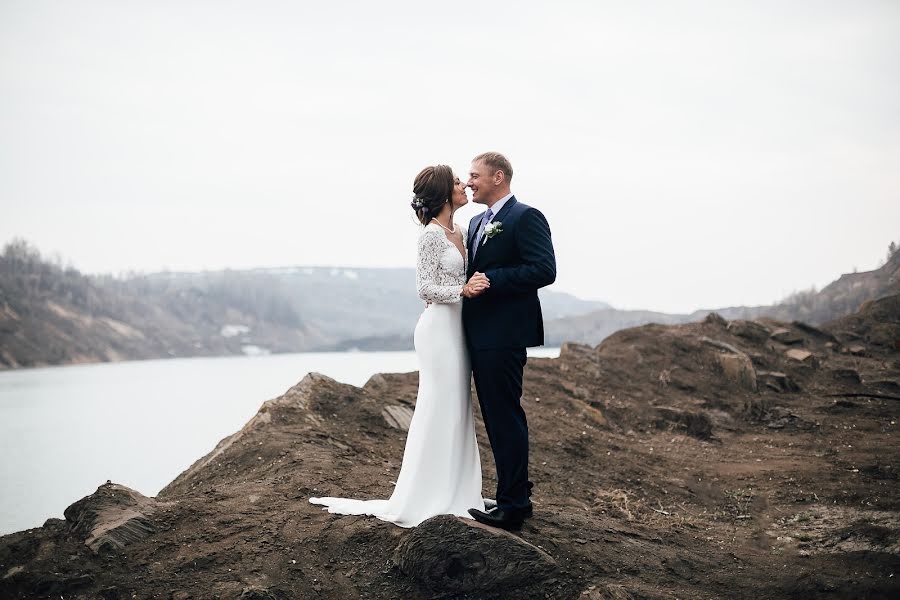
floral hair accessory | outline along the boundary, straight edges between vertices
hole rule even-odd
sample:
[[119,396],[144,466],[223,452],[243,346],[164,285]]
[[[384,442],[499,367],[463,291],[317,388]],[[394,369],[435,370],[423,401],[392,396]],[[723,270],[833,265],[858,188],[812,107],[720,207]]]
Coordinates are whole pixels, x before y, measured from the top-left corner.
[[414,196],[412,201],[410,205],[413,209],[418,211],[424,207],[424,203],[422,199],[416,196]]

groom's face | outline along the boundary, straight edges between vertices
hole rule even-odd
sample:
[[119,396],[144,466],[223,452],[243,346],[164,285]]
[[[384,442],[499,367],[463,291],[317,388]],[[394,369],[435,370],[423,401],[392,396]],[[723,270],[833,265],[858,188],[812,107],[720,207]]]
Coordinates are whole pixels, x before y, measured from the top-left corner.
[[488,166],[481,161],[476,161],[471,164],[467,186],[473,191],[472,201],[481,204],[486,204],[491,200],[496,189],[491,172]]

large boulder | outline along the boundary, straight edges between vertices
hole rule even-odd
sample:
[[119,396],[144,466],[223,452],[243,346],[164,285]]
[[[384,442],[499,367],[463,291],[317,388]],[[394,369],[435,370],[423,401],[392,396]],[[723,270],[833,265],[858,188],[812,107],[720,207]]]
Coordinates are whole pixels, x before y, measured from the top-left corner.
[[860,350],[860,355],[867,355],[872,351],[885,351],[900,350],[900,293],[866,302],[862,305],[857,313],[836,319],[825,326],[828,331],[835,333],[842,342],[852,344],[861,340],[867,344],[876,347],[870,349],[865,346]]
[[64,515],[74,531],[82,536],[86,545],[94,551],[121,549],[128,545],[141,541],[156,531],[156,526],[152,516],[161,509],[171,506],[172,502],[159,502],[123,485],[108,482],[99,487],[95,493],[85,497],[71,505],[64,511]]
[[815,355],[814,355],[809,351],[797,348],[792,348],[785,351],[785,356],[790,359],[804,364],[808,366],[814,367],[818,366],[818,361]]
[[773,340],[786,345],[799,345],[804,343],[804,337],[790,329],[782,327],[777,329],[771,333],[770,337]]
[[796,392],[801,389],[792,378],[786,374],[781,372],[767,371],[762,371],[758,373],[761,383],[767,388],[779,393]]
[[760,343],[764,342],[768,339],[771,332],[767,327],[762,324],[755,321],[743,320],[733,320],[728,325],[728,329],[733,335],[744,338],[753,342]]
[[701,336],[699,340],[708,345],[724,351],[717,353],[715,357],[718,367],[728,380],[749,391],[757,391],[758,387],[757,376],[752,360],[749,356],[737,347],[725,342]]
[[397,405],[390,405],[384,407],[381,413],[386,422],[390,427],[404,431],[408,431],[410,426],[413,415],[413,409],[407,406]]
[[[530,590],[540,589],[538,584],[558,573],[558,564],[549,554],[518,536],[513,534],[448,515],[440,515],[427,520],[405,534],[395,552],[394,561],[403,573],[414,578],[422,586],[435,591],[457,593],[477,592],[486,596],[501,592],[515,598],[531,598]],[[537,597],[544,598],[542,591]]]
[[722,353],[715,356],[724,375],[730,380],[742,387],[750,391],[757,391],[758,385],[756,372],[751,360],[746,354]]

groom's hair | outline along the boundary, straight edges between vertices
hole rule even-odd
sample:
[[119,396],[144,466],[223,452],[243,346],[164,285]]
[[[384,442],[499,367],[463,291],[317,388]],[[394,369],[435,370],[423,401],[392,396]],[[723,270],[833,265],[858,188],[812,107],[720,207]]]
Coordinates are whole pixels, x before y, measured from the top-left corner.
[[496,152],[488,152],[477,155],[472,162],[482,162],[494,173],[499,170],[503,172],[506,181],[510,182],[513,176],[513,171],[510,161],[503,155]]

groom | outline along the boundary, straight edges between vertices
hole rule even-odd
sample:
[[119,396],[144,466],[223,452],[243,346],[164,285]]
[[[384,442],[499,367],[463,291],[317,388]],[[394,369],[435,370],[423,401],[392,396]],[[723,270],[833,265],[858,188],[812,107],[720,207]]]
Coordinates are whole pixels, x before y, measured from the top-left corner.
[[496,507],[486,512],[474,509],[468,511],[477,521],[506,529],[518,529],[524,520],[532,515],[532,506],[529,498],[532,485],[528,478],[528,432],[526,416],[521,404],[526,347],[543,345],[543,322],[537,290],[554,282],[556,275],[556,263],[548,222],[540,211],[517,201],[510,191],[513,170],[508,160],[501,154],[491,152],[478,155],[472,162],[467,187],[473,191],[473,202],[486,206],[487,210],[472,219],[469,228],[467,278],[481,272],[489,279],[489,286],[480,295],[466,294],[463,303],[463,322],[479,403],[495,461],[497,473]]

